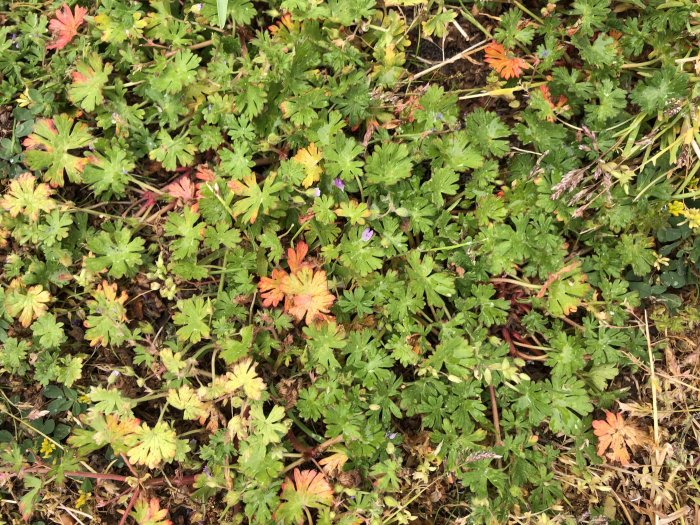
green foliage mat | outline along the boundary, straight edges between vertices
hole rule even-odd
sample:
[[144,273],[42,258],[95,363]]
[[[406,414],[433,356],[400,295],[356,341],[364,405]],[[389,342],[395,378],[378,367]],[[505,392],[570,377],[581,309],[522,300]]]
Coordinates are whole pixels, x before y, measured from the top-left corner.
[[[697,190],[700,3],[685,0],[492,3],[433,0],[246,0],[81,2],[86,8],[30,0],[0,4],[0,167],[3,178],[0,224],[3,255],[0,333],[0,521],[101,517],[104,523],[394,524],[425,516],[438,523],[505,523],[511,514],[578,520],[553,469],[560,454],[569,454],[568,467],[586,480],[588,465],[599,463],[591,422],[628,393],[619,375],[633,372],[632,361],[648,361],[647,341],[638,327],[645,303],[672,310],[680,306],[680,289],[697,283],[700,213],[694,206]],[[447,65],[419,57],[430,46],[463,53]],[[472,68],[484,84],[459,80]]]

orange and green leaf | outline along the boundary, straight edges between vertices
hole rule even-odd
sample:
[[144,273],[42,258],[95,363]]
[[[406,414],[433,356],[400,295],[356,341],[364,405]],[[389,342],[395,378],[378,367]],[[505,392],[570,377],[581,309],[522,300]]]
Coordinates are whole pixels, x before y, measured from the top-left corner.
[[303,524],[306,513],[311,508],[320,509],[331,505],[333,501],[333,490],[323,474],[314,470],[304,470],[294,469],[293,480],[287,478],[282,486],[281,503],[275,513],[275,517],[286,523],[292,523]]
[[136,503],[131,513],[131,517],[135,520],[138,525],[172,525],[172,521],[168,519],[168,509],[160,509],[160,501],[156,498],[152,498],[148,499],[144,498],[140,498]]
[[308,246],[306,242],[300,241],[294,248],[290,247],[287,252],[287,261],[291,272],[293,273],[299,270],[304,267],[309,267],[309,265],[303,261],[308,252]]

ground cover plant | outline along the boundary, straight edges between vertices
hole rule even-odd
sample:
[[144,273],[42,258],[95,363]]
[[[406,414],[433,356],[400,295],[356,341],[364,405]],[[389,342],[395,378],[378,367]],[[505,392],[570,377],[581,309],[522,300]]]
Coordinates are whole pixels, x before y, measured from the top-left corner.
[[207,524],[599,523],[684,522],[697,507],[697,372],[696,295],[700,257],[698,187],[700,4],[691,0],[516,2],[429,0],[182,0],[59,2],[28,0],[0,3],[0,235],[2,258],[0,341],[0,523]]

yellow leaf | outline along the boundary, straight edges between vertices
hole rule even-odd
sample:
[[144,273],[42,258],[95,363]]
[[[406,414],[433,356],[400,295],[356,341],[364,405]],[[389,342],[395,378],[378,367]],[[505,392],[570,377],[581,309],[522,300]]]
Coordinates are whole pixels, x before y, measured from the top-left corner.
[[289,300],[285,302],[285,310],[299,320],[305,319],[307,326],[318,320],[324,320],[330,312],[330,308],[336,299],[328,290],[325,270],[316,272],[308,268],[302,268],[297,272],[291,275],[281,284],[281,290]]
[[5,300],[5,310],[13,317],[17,317],[23,327],[27,327],[31,324],[32,320],[41,316],[47,311],[47,304],[51,297],[48,291],[45,291],[41,285],[33,286],[24,291],[17,287],[11,286]]
[[306,189],[319,180],[322,172],[322,169],[319,164],[323,157],[322,154],[314,143],[310,143],[308,147],[299,150],[292,159],[303,166],[306,176],[302,182],[302,184]]
[[340,472],[347,461],[348,457],[345,453],[341,452],[336,452],[331,455],[327,457],[320,460],[320,464],[326,474],[331,475],[335,472]]

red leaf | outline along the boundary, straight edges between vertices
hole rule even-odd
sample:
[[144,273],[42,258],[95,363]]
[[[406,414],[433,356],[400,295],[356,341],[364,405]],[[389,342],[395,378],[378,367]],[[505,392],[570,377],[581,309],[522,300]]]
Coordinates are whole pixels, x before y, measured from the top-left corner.
[[49,28],[53,37],[53,42],[45,47],[50,50],[53,49],[58,50],[63,49],[77,34],[77,30],[84,22],[84,17],[88,10],[84,8],[76,5],[74,12],[71,12],[70,8],[66,3],[56,13],[55,18],[50,21]]

